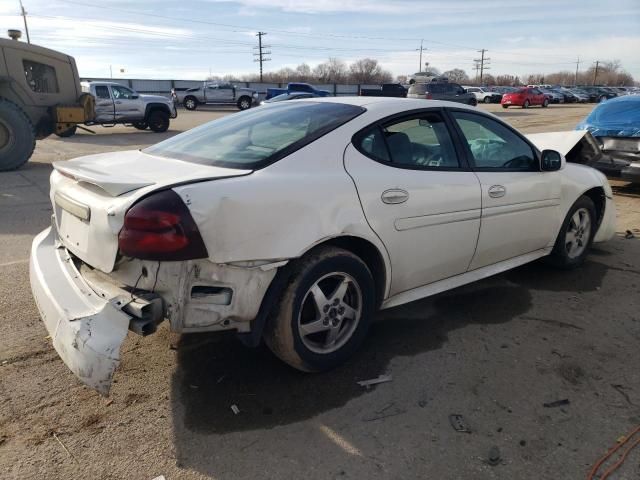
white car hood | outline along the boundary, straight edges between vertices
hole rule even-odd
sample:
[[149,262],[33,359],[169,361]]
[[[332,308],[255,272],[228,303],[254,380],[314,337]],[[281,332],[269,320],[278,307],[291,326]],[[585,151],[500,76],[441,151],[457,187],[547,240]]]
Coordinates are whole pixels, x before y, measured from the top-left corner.
[[570,131],[554,132],[531,134],[525,136],[540,150],[548,149],[555,150],[565,156],[569,153],[574,146],[578,143],[587,132],[586,130],[574,130]]

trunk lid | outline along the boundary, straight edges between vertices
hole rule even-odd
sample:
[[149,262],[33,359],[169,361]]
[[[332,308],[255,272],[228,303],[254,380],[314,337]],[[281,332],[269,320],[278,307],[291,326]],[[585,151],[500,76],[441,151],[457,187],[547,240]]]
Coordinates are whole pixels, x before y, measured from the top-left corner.
[[154,191],[185,183],[246,175],[251,174],[251,170],[239,170],[195,164],[151,155],[138,151],[127,151],[87,156],[65,162],[55,162],[51,180],[50,196],[54,212],[54,226],[63,245],[75,255],[88,264],[107,273],[113,270],[118,251],[118,234],[123,224],[126,211],[139,199]]

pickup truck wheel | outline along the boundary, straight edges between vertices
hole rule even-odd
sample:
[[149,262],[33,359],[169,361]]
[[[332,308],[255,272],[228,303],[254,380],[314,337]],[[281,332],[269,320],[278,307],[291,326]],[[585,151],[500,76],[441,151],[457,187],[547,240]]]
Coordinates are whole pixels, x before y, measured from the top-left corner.
[[483,101],[486,105],[487,104],[491,103],[491,97],[487,96],[485,96]]
[[185,98],[183,103],[185,108],[188,110],[196,110],[198,105],[198,100],[194,97],[190,96]]
[[135,126],[133,127],[139,130],[146,130],[149,126],[147,122],[133,122],[133,124],[131,125]]
[[571,207],[562,225],[552,252],[549,258],[549,262],[556,267],[564,269],[571,269],[579,266],[584,262],[596,232],[596,210],[593,202],[588,196],[581,196]]
[[9,101],[0,99],[0,171],[6,171],[16,169],[28,161],[35,147],[35,133],[34,128],[31,122],[24,112],[15,104]]
[[238,100],[237,105],[240,110],[245,110],[251,108],[251,102],[252,104],[251,98],[247,96],[243,96]]
[[321,247],[311,252],[299,260],[281,297],[265,328],[264,338],[266,343],[276,356],[296,369],[309,372],[317,372],[331,369],[346,361],[357,349],[365,338],[375,310],[375,286],[370,270],[361,259],[348,251],[333,247]]
[[160,110],[154,110],[149,114],[147,122],[149,124],[149,128],[154,132],[159,133],[163,133],[168,129],[170,122],[169,114],[167,112]]
[[72,136],[76,133],[77,129],[77,127],[75,125],[70,128],[60,133],[54,133],[58,136],[62,138],[67,138]]

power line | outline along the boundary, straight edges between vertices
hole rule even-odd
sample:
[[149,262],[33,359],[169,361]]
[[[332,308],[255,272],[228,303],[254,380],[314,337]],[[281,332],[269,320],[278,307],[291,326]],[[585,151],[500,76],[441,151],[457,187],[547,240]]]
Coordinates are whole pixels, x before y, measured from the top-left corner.
[[259,62],[260,68],[260,82],[264,81],[263,80],[263,62],[270,61],[270,58],[265,58],[265,55],[272,53],[265,50],[270,47],[262,44],[262,37],[267,33],[259,31],[256,35],[258,38],[258,53],[254,53],[254,57],[255,56],[259,58],[254,59],[254,62]]

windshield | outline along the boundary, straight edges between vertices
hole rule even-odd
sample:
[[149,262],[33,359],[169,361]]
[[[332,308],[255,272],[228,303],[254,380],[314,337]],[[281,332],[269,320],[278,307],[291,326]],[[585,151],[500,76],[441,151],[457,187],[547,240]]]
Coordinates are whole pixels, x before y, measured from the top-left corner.
[[295,151],[352,119],[365,111],[362,107],[337,103],[297,102],[280,102],[274,105],[247,110],[208,123],[173,137],[148,148],[142,151],[148,154],[177,159],[199,164],[242,169],[254,169],[261,168]]

